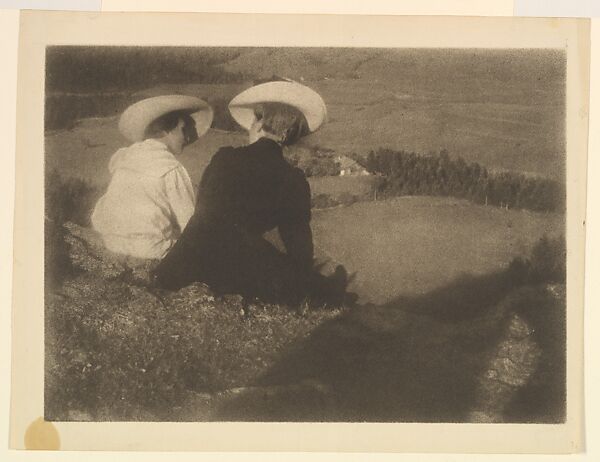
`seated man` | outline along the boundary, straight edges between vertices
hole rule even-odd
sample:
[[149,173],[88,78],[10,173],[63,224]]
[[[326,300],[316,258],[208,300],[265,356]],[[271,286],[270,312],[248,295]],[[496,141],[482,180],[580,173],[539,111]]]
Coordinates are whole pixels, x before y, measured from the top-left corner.
[[203,135],[208,129],[212,121],[212,111],[208,105],[198,98],[178,95],[150,98],[134,104],[124,111],[119,123],[119,128],[123,135],[135,143],[117,151],[110,160],[109,167],[112,177],[107,190],[96,205],[91,218],[94,229],[100,233],[107,249],[122,255],[146,259],[161,259],[176,241],[193,213],[195,203],[193,186],[186,170],[175,156],[181,154],[184,147],[199,139],[198,129]]
[[[249,131],[249,145],[240,148],[224,147],[214,155],[201,180],[195,213],[179,240],[157,267],[155,280],[159,286],[170,289],[177,289],[195,281],[205,282],[219,293],[237,293],[249,298],[256,297],[267,302],[297,304],[306,298],[313,298],[325,287],[324,278],[313,270],[313,245],[310,225],[311,211],[311,198],[309,185],[302,171],[291,166],[284,158],[282,147],[294,143],[306,134],[317,129],[325,119],[325,105],[315,92],[298,83],[285,81],[267,83],[250,88],[232,100],[230,110],[234,118]],[[277,227],[286,252],[281,252],[263,238],[264,233]]]

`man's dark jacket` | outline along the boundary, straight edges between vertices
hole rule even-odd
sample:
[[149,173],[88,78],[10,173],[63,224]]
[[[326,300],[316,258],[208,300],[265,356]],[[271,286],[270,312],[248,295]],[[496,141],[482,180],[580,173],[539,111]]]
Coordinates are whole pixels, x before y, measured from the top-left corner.
[[[284,158],[280,145],[266,137],[250,145],[238,148],[224,147],[214,155],[201,180],[195,213],[176,244],[162,261],[156,271],[158,285],[171,289],[177,289],[194,281],[206,282],[218,291],[253,296],[276,302],[297,302],[306,291],[313,260],[313,246],[310,225],[310,188],[303,172],[291,166]],[[262,237],[265,232],[278,228],[286,253],[280,252]]]

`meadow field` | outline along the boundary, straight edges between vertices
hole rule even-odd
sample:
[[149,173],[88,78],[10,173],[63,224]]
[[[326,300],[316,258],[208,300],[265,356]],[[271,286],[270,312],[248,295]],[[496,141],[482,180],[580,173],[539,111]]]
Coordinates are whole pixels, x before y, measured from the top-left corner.
[[[476,162],[492,170],[510,170],[564,181],[565,121],[564,55],[556,51],[500,50],[495,51],[467,50],[249,48],[245,49],[176,49],[162,49],[141,58],[137,49],[137,62],[151,67],[155,75],[133,72],[134,59],[122,61],[122,72],[114,73],[109,61],[99,72],[110,73],[104,81],[87,75],[86,68],[94,70],[102,52],[87,49],[88,58],[72,58],[66,66],[60,53],[48,54],[47,108],[47,128],[72,128],[83,117],[116,117],[128,104],[148,96],[170,93],[189,94],[203,98],[215,107],[215,128],[232,131],[239,129],[227,113],[226,104],[236,94],[256,81],[276,75],[296,79],[321,93],[328,109],[329,121],[322,129],[302,140],[306,148],[327,150],[334,154],[365,156],[371,151],[381,147],[425,154],[447,150],[450,156]],[[84,145],[72,138],[58,139],[59,149],[50,144],[46,156],[50,164],[71,158],[84,172],[89,162],[98,163],[126,141],[114,130],[117,121],[108,119],[101,124],[107,131],[98,127],[80,128]],[[237,136],[208,135],[185,154],[191,158],[211,155],[221,143],[235,143]],[[171,68],[169,75],[159,75],[170,67],[182,69],[179,75]],[[212,52],[214,64],[201,68]],[[96,149],[87,149],[85,136]],[[125,53],[112,50],[117,58]],[[187,164],[193,171],[194,161]]]
[[379,305],[388,303],[398,296],[419,296],[442,287],[463,276],[478,276],[503,270],[513,258],[530,253],[532,247],[544,236],[555,238],[564,234],[564,217],[560,214],[549,214],[482,206],[451,198],[423,197],[402,197],[381,201],[356,203],[350,206],[314,211],[312,225],[317,257],[332,264],[344,264],[349,273],[356,275],[349,288],[360,295],[360,301]]

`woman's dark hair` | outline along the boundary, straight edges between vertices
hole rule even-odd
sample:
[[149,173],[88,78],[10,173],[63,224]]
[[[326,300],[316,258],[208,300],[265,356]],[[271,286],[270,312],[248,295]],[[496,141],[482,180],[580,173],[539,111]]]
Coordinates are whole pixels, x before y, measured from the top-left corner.
[[282,145],[291,145],[295,143],[309,132],[307,122],[302,112],[292,106],[281,103],[271,102],[261,104],[256,106],[254,111],[256,119],[262,121],[262,126],[263,130],[277,137]]
[[163,115],[151,122],[147,127],[145,131],[145,139],[161,137],[165,133],[169,132],[176,128],[180,119],[187,123],[187,119],[191,117],[188,112],[182,111],[174,111]]

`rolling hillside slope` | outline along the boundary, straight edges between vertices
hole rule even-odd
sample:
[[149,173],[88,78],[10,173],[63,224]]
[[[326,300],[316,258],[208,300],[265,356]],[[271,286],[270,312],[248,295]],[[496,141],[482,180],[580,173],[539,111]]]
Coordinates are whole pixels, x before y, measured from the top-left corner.
[[[307,147],[331,150],[333,154],[357,154],[365,157],[370,150],[385,147],[425,154],[446,149],[451,156],[461,156],[468,161],[476,161],[490,169],[512,170],[564,180],[565,158],[564,120],[565,116],[565,56],[555,51],[456,50],[290,48],[234,48],[225,50],[217,49],[179,50],[175,54],[167,48],[148,56],[141,54],[129,56],[129,61],[138,59],[140,70],[151,57],[150,71],[162,63],[175,68],[163,76],[149,71],[147,78],[131,79],[128,73],[109,75],[111,82],[101,82],[108,88],[118,88],[120,92],[117,103],[106,100],[106,88],[87,88],[80,113],[92,116],[106,116],[132,101],[155,94],[182,93],[203,97],[216,106],[216,128],[234,130],[236,126],[227,115],[226,104],[235,94],[255,81],[277,75],[298,79],[321,93],[328,107],[329,121],[322,129],[304,140]],[[54,96],[51,104],[58,104],[63,89],[56,73],[51,72],[46,94]],[[90,65],[91,56],[85,55],[84,66],[77,74],[84,79],[86,70],[98,72],[98,68]],[[116,138],[98,132],[105,144]],[[65,69],[76,68],[79,62],[74,57]],[[90,96],[95,90],[98,95],[97,102]],[[49,149],[48,156],[61,154]],[[116,50],[114,60],[122,59]],[[105,54],[102,59],[110,61]]]
[[427,197],[403,197],[384,201],[356,203],[348,207],[314,211],[312,225],[317,256],[331,268],[339,263],[344,264],[349,273],[356,273],[350,289],[359,294],[361,302],[386,303],[399,296],[414,296],[423,294],[444,286],[463,276],[478,276],[502,270],[515,257],[528,254],[535,243],[544,235],[553,237],[564,234],[564,216],[486,207],[455,199]]

